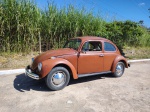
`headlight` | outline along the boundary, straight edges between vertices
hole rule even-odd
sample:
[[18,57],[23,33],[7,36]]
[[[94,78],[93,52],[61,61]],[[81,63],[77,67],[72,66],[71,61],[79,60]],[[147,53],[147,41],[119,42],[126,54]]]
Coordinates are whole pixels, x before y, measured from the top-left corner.
[[42,63],[39,63],[38,66],[38,70],[41,71],[42,67]]

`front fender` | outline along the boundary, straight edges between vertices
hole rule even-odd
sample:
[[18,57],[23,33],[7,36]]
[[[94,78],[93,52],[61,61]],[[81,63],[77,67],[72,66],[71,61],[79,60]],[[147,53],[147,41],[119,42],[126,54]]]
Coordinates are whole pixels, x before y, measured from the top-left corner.
[[48,75],[48,74],[53,68],[59,64],[64,64],[68,66],[70,68],[74,79],[77,79],[78,78],[76,69],[75,68],[70,62],[62,58],[56,58],[54,59],[49,59],[42,62],[41,79],[42,78],[43,78]]
[[120,61],[124,63],[126,68],[128,68],[128,64],[126,58],[122,56],[120,56],[120,55],[116,57],[112,65],[112,70],[111,70],[113,74],[115,71],[115,69],[118,62]]

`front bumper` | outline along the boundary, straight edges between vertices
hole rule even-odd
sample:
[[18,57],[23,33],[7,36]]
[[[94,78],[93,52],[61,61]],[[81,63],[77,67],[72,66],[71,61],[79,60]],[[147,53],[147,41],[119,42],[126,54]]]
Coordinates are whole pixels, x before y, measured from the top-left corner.
[[25,75],[30,77],[31,78],[38,80],[40,79],[38,75],[32,72],[30,68],[28,66],[25,70]]

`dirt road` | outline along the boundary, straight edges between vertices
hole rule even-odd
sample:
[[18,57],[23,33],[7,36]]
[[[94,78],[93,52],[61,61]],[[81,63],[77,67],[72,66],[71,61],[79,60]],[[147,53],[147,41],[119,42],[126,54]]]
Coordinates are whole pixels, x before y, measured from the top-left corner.
[[58,91],[50,91],[46,86],[44,81],[38,81],[31,79],[27,77],[23,74],[5,75],[0,76],[0,112],[32,112],[30,111],[37,112],[94,112],[150,112],[150,62],[144,62],[142,63],[133,63],[129,69],[126,69],[125,73],[122,77],[118,78],[113,78],[109,75],[87,77],[76,80],[72,80],[68,86],[62,90]]

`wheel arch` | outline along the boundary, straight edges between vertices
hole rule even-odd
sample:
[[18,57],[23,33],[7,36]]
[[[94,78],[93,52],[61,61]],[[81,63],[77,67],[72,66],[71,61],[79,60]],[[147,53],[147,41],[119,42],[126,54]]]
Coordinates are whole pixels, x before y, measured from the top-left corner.
[[67,65],[63,63],[60,63],[56,65],[52,68],[59,67],[63,67],[67,69],[70,74],[70,75],[73,79],[73,74],[71,68]]
[[128,66],[127,61],[123,60],[118,61],[121,62],[123,62],[126,68],[128,68]]
[[126,68],[128,68],[128,64],[126,59],[122,56],[117,56],[119,57],[116,57],[112,65],[112,69],[111,70],[113,74],[115,71],[116,66],[118,62],[123,62]]
[[41,74],[42,74],[42,78],[46,77],[51,70],[56,67],[59,66],[65,67],[73,77],[75,79],[79,78],[78,77],[77,72],[74,66],[67,60],[60,58],[56,58],[58,59],[52,59],[46,60],[42,62],[43,66]]

